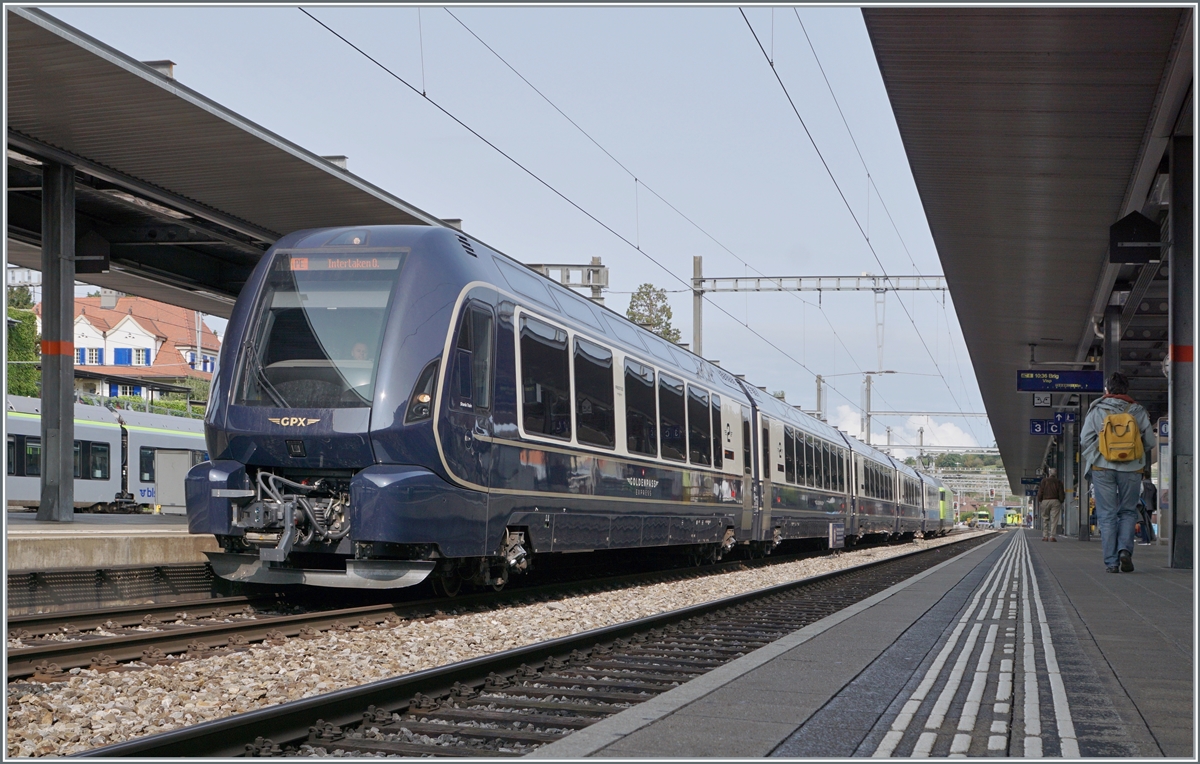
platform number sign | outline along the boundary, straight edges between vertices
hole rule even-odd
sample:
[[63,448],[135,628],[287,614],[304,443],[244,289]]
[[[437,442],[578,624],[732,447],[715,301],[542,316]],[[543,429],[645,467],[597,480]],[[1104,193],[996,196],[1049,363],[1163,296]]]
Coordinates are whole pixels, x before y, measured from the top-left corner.
[[1031,419],[1030,422],[1029,433],[1032,435],[1043,435],[1048,434],[1047,427],[1048,421],[1044,419]]
[[1052,393],[1047,392],[1045,393],[1033,393],[1033,403],[1034,407],[1048,407],[1052,406]]
[[1046,426],[1046,433],[1052,435],[1061,435],[1063,432],[1063,425],[1060,421],[1048,420]]

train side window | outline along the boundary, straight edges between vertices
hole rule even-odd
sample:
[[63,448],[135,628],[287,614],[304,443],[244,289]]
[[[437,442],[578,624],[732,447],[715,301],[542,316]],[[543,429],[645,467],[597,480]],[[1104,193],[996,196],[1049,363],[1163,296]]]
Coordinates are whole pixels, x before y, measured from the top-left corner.
[[797,482],[795,450],[796,452],[796,433],[790,428],[785,428],[784,443],[785,441],[785,480],[789,483],[795,484]]
[[452,406],[461,409],[473,409],[473,355],[472,324],[469,310],[463,317],[455,346],[452,388],[454,400]]
[[6,463],[7,475],[16,475],[16,445],[15,440],[11,435],[7,439]]
[[833,484],[832,467],[832,450],[827,442],[821,442],[821,459],[824,470],[822,487],[826,490],[832,489]]
[[770,471],[769,467],[770,457],[770,440],[769,433],[770,429],[768,421],[764,418],[763,420],[761,450],[760,453],[760,469],[762,473],[762,479],[766,480],[770,478]]
[[490,409],[490,399],[493,358],[493,317],[490,311],[474,307],[471,312],[472,337],[474,342],[472,370],[473,384],[473,401],[477,409]]
[[712,439],[709,394],[705,390],[689,385],[687,405],[688,409],[688,439],[689,459],[691,463],[707,466],[712,464]]
[[88,479],[82,473],[83,456],[82,455],[82,442],[77,440],[73,444],[73,477],[76,479]]
[[659,412],[661,449],[663,458],[684,462],[686,458],[685,409],[684,381],[665,374],[659,374]]
[[[721,398],[716,394],[711,395],[712,417],[713,449],[713,466],[718,469],[723,469],[725,454],[725,439],[722,425]],[[733,451],[728,454],[729,458],[733,459]]]
[[652,368],[626,360],[624,377],[627,441],[627,447],[630,453],[652,456],[658,456],[656,403],[655,398],[655,375]]
[[803,436],[804,440],[805,464],[805,484],[809,487],[816,487],[816,466],[813,436],[807,434]]
[[522,316],[520,338],[523,409],[523,428],[528,433],[569,440],[571,436],[569,361],[566,331],[527,316]]
[[435,396],[440,361],[434,360],[423,369],[416,382],[410,399],[405,419],[406,423],[414,423],[428,419],[432,416],[433,400]]
[[837,474],[838,478],[838,491],[844,494],[847,490],[846,485],[846,453],[844,449],[838,448]]
[[110,453],[109,444],[94,442],[91,445],[89,457],[89,474],[91,479],[104,480],[108,480],[110,476]]
[[610,448],[615,447],[615,401],[613,381],[613,355],[610,350],[590,341],[577,337],[575,341],[574,363],[577,435],[579,442]]
[[139,450],[139,474],[141,482],[154,482],[155,478],[155,448],[142,446]]
[[28,476],[40,476],[41,472],[41,448],[40,437],[27,437],[25,447],[25,474]]
[[744,406],[741,408],[742,414],[743,442],[743,469],[745,475],[752,475],[752,454],[751,435],[752,431],[750,419],[750,410]]

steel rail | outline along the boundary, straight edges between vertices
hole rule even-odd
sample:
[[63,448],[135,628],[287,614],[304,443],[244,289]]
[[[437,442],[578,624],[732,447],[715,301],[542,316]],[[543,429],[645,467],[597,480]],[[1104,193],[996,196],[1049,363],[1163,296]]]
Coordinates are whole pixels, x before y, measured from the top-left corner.
[[268,737],[280,744],[305,738],[318,718],[337,727],[363,722],[364,710],[371,706],[383,709],[397,708],[416,695],[442,696],[451,692],[457,683],[477,686],[488,674],[506,674],[523,665],[538,666],[582,648],[612,641],[747,603],[885,565],[903,563],[915,557],[973,540],[984,541],[993,533],[927,549],[919,550],[745,593],[473,659],[340,690],[72,754],[78,757],[98,757],[239,756]]
[[[599,586],[614,588],[702,577],[725,570],[769,566],[820,555],[827,552],[806,552],[751,560],[733,560],[695,568],[661,570],[600,578],[586,578],[535,586],[514,588],[501,592],[486,592],[459,597],[370,604],[346,608],[321,609],[299,614],[260,617],[220,623],[155,624],[160,630],[109,637],[81,637],[71,641],[55,641],[24,648],[10,648],[7,652],[7,678],[11,680],[35,675],[43,662],[55,664],[61,670],[90,667],[101,653],[117,663],[141,660],[145,651],[156,649],[165,655],[188,651],[193,644],[202,642],[208,651],[232,647],[231,639],[237,634],[248,642],[263,641],[277,636],[296,637],[307,629],[324,630],[335,627],[339,621],[352,626],[366,618],[377,623],[390,617],[420,618],[442,609],[486,609],[530,598],[549,598],[569,595],[582,589]],[[158,611],[181,612],[189,609],[181,604],[174,606],[157,607]],[[46,620],[68,621],[63,613],[45,615]]]

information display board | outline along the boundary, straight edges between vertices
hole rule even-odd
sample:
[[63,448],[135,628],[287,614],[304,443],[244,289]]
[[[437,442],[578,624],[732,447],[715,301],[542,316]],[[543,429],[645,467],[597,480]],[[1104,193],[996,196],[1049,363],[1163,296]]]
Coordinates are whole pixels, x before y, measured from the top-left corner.
[[1103,392],[1103,371],[1055,370],[1017,370],[1017,391],[1022,392],[1056,392],[1099,393]]

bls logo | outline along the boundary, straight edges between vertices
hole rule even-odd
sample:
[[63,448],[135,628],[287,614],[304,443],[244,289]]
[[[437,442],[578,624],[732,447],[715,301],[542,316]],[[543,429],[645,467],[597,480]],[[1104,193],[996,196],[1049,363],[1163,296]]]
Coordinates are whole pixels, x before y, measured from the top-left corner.
[[302,417],[284,417],[282,418],[269,418],[269,421],[282,426],[306,426],[322,421],[319,419],[310,419]]

